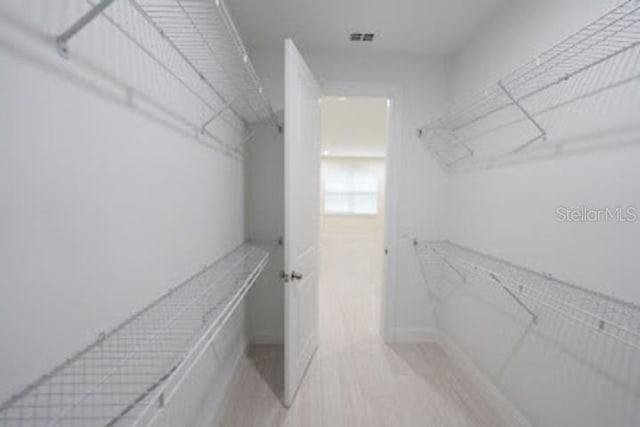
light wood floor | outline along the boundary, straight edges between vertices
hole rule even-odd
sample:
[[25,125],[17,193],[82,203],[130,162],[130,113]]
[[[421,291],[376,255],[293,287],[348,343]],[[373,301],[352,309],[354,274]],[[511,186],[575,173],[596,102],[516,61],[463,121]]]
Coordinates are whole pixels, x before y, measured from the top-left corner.
[[283,351],[280,345],[255,345],[240,363],[232,385],[223,422],[223,426],[367,426],[506,426],[510,425],[469,382],[437,344],[386,345],[379,336],[380,286],[376,278],[380,263],[381,248],[379,240],[323,238],[321,250],[321,285],[320,346],[292,407],[288,410],[282,405],[283,375]]

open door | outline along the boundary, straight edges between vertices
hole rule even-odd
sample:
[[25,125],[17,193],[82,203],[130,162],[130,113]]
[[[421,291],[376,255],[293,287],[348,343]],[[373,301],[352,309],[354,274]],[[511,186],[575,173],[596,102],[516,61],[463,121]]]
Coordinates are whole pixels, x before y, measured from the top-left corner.
[[285,290],[284,402],[287,407],[291,405],[318,346],[318,237],[320,154],[320,89],[314,77],[292,41],[287,39],[285,43],[285,135],[284,139],[285,189],[284,196],[285,236],[284,242]]

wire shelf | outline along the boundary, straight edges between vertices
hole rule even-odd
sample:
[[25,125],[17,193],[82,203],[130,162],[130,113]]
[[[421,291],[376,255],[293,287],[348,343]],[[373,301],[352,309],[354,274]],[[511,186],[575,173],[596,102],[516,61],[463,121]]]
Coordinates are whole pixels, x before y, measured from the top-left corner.
[[[535,143],[564,136],[571,128],[587,126],[592,116],[602,127],[602,98],[606,94],[618,97],[616,113],[608,115],[617,123],[638,123],[640,104],[640,1],[629,0],[554,46],[534,59],[507,75],[498,82],[475,95],[468,103],[454,107],[443,115],[428,122],[419,132],[429,147],[446,168],[452,168],[464,164],[518,153]],[[580,115],[579,123],[566,118],[575,118]],[[610,114],[612,106],[609,98],[607,107]]]
[[252,138],[250,126],[267,122],[280,126],[266,97],[246,50],[223,0],[86,0],[86,7],[66,23],[65,29],[56,36],[58,50],[64,58],[73,58],[100,75],[108,75],[111,80],[125,89],[131,106],[144,102],[157,115],[203,141],[211,140],[232,156],[241,156],[243,145]]
[[127,0],[142,15],[149,20],[179,53],[182,58],[196,70],[198,74],[217,95],[226,107],[249,123],[256,123],[272,115],[269,104],[262,95],[262,90],[256,74],[249,60],[248,55],[223,2],[219,0]]
[[439,289],[460,286],[472,278],[482,277],[482,281],[502,288],[531,315],[533,322],[537,322],[538,311],[534,309],[540,306],[618,341],[636,350],[640,350],[640,307],[554,278],[549,275],[533,271],[446,241],[415,241],[414,244],[418,255],[425,281],[431,292],[443,296]]
[[100,336],[98,340],[76,354],[0,406],[0,426],[85,426],[146,425],[159,414],[159,410],[168,402],[227,321],[268,261],[268,251],[249,244],[245,244],[199,272],[109,332]]

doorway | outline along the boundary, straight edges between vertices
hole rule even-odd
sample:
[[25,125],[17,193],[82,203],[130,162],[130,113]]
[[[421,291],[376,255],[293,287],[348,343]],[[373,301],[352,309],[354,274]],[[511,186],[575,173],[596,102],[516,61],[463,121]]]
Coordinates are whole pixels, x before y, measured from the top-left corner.
[[326,96],[321,99],[321,135],[319,245],[320,342],[322,346],[340,346],[364,339],[380,339],[381,327],[384,251],[386,175],[386,156],[388,143],[390,100],[380,97],[360,97]]

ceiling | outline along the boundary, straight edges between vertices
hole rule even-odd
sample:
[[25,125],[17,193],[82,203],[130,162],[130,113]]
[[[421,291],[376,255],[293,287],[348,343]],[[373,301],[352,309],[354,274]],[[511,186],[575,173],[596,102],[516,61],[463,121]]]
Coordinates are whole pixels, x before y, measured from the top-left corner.
[[[292,38],[301,49],[348,49],[382,53],[394,52],[432,54],[446,54],[456,52],[503,7],[512,0],[226,0],[243,40],[250,50],[281,48],[284,38]],[[375,32],[374,42],[349,42],[348,35],[353,32]]]
[[386,152],[388,121],[388,113],[387,100],[383,98],[357,97],[323,97],[321,101],[322,121],[322,156],[327,157],[384,157]]

